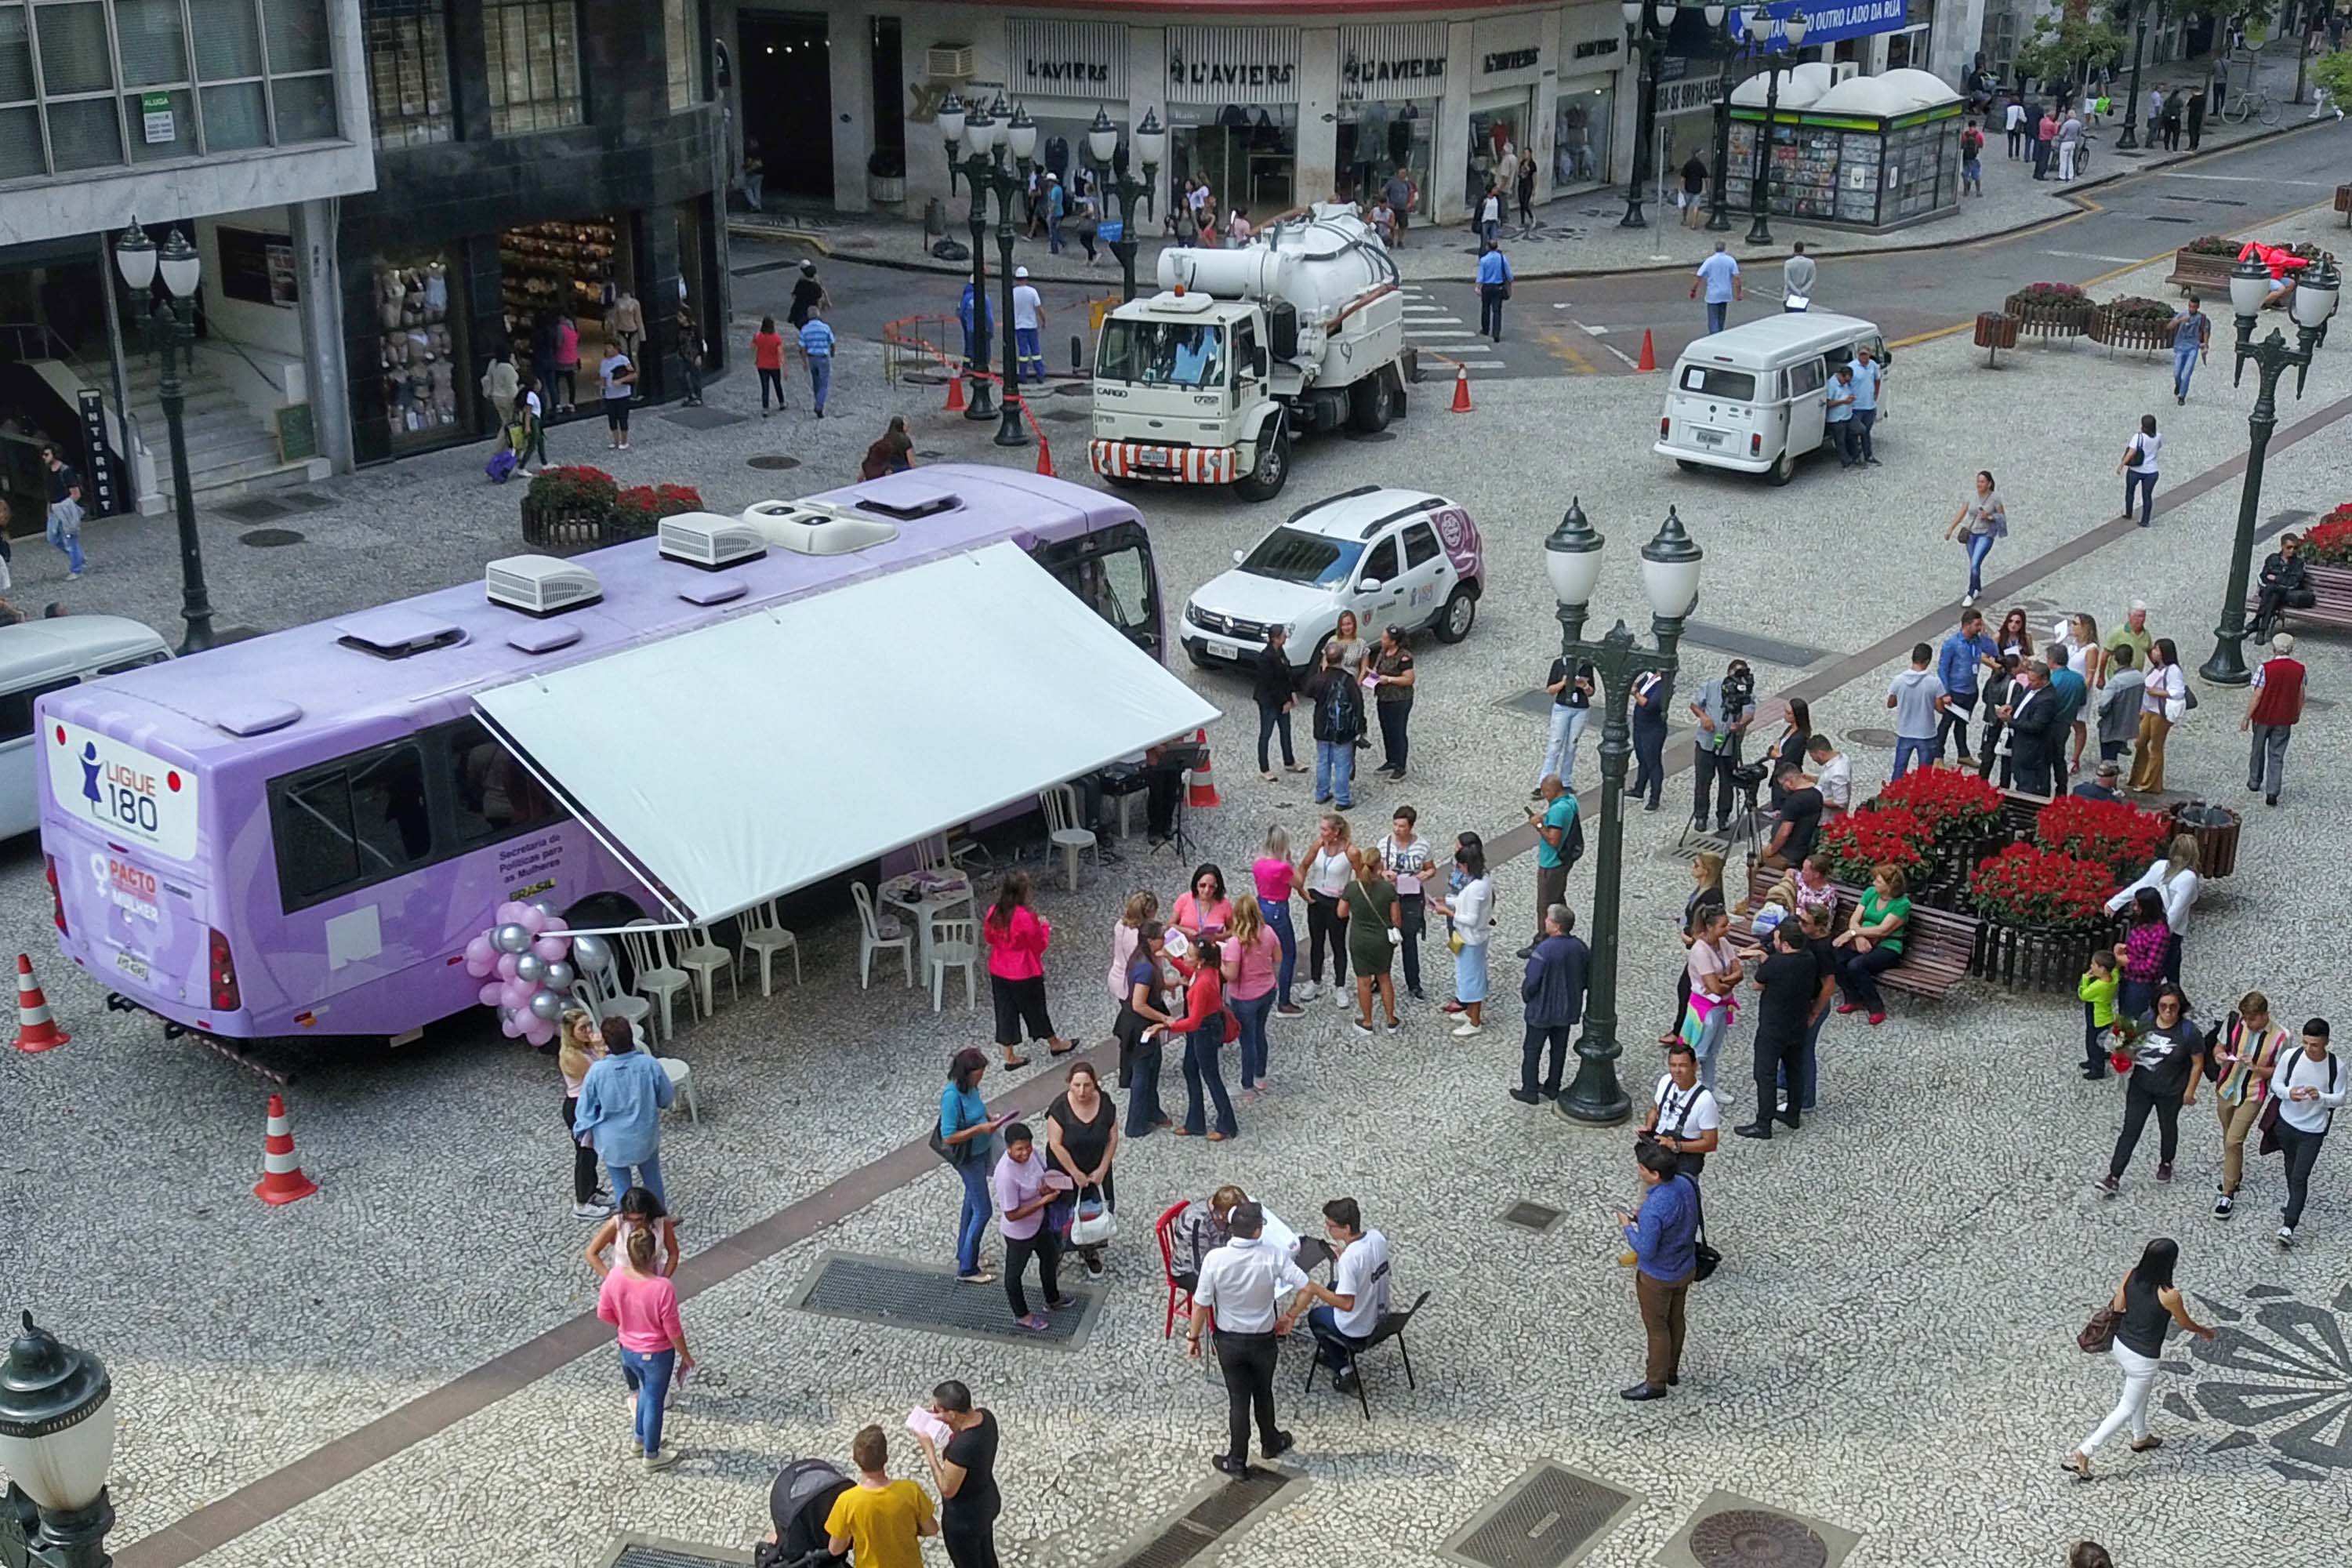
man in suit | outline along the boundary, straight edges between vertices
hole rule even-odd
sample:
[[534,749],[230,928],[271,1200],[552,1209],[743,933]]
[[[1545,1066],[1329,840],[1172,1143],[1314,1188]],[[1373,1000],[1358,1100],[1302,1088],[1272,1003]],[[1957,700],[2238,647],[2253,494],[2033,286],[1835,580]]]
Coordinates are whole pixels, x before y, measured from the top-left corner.
[[2055,793],[2060,745],[2065,731],[2058,699],[2051,688],[2049,666],[2038,660],[2026,662],[2020,676],[2023,684],[2000,714],[2011,732],[2013,788],[2021,792],[2048,795]]

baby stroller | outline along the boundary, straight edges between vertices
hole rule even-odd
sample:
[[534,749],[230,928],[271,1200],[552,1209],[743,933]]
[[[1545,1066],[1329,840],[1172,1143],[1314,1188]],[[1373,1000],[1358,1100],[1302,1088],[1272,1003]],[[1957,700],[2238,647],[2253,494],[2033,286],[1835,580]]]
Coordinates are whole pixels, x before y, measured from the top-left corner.
[[815,1458],[788,1461],[775,1480],[771,1492],[771,1511],[777,1539],[774,1543],[762,1543],[755,1558],[756,1568],[845,1568],[849,1559],[831,1553],[825,1523],[835,1502],[854,1482],[831,1463]]

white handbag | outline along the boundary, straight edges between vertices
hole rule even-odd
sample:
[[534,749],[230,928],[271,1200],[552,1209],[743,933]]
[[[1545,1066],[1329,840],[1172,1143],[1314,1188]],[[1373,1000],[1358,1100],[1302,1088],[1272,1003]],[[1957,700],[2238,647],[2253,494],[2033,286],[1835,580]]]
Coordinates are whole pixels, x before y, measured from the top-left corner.
[[[1076,1247],[1091,1247],[1103,1245],[1113,1239],[1118,1231],[1116,1217],[1104,1202],[1098,1186],[1080,1189],[1077,1210],[1069,1228],[1070,1244]],[[1084,1194],[1091,1190],[1096,1195],[1090,1200]]]

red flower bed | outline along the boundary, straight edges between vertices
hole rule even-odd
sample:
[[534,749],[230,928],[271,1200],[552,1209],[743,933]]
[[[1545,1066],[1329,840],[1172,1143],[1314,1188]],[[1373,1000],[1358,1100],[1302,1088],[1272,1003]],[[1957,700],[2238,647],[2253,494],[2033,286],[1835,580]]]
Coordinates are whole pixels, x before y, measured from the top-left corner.
[[1824,826],[1816,844],[1818,851],[1831,858],[1834,879],[1858,886],[1867,886],[1877,865],[1888,862],[1901,868],[1914,883],[1921,879],[1929,865],[1933,837],[1915,814],[1897,805],[1855,812],[1833,820]]
[[2303,535],[2305,556],[2319,563],[2338,566],[2352,565],[2352,502],[2333,510]]
[[657,488],[643,486],[620,490],[613,506],[615,522],[642,528],[649,531],[663,518],[703,510],[703,501],[698,491],[688,486],[666,484]]
[[1885,786],[1863,809],[1874,813],[1892,807],[1908,812],[1937,842],[1948,845],[1990,830],[2000,812],[2004,797],[2000,790],[1968,769],[1917,768]]
[[2126,803],[2092,800],[2068,795],[2053,800],[2036,816],[2035,837],[2043,848],[2105,867],[2117,874],[2135,875],[2161,853],[2172,829],[2168,817]]
[[2052,930],[2086,930],[2105,920],[2105,903],[2120,883],[2107,865],[2028,845],[2016,844],[1976,868],[1970,878],[1970,898],[1981,917],[1997,923]]

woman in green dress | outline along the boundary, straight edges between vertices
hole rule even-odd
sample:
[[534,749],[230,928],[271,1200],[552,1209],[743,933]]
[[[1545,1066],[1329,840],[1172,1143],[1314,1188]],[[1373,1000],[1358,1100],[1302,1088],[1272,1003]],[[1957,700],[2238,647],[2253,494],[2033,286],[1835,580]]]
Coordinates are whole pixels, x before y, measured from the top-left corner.
[[1338,911],[1347,922],[1349,962],[1357,975],[1359,1016],[1353,1026],[1360,1036],[1372,1034],[1372,1000],[1376,985],[1391,1032],[1399,1029],[1392,970],[1394,950],[1402,941],[1400,900],[1394,884],[1384,878],[1382,858],[1376,849],[1358,849],[1352,858],[1356,872],[1342,893]]

